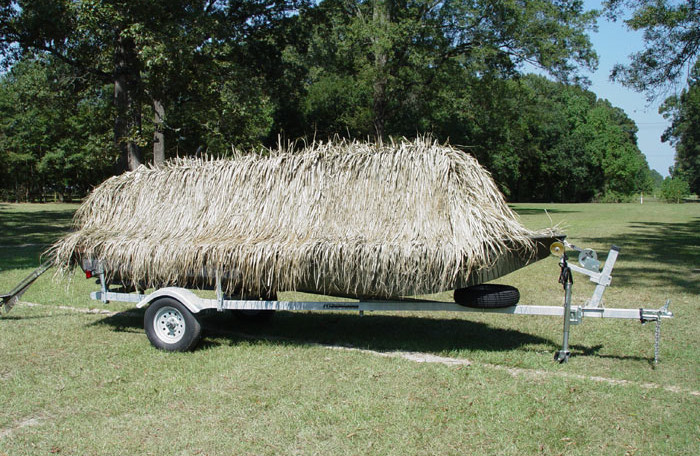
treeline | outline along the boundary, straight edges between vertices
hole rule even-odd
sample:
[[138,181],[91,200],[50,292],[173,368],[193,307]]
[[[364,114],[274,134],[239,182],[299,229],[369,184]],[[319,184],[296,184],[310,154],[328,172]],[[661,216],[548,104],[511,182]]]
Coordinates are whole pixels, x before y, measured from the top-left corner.
[[[586,33],[596,18],[577,1],[464,0],[460,1],[332,0],[310,3],[271,0],[247,1],[129,1],[97,2],[53,1],[0,6],[3,52],[8,69],[0,78],[0,195],[7,200],[33,200],[51,197],[79,196],[111,174],[170,157],[195,154],[228,155],[232,146],[245,150],[303,139],[325,139],[336,136],[373,139],[430,134],[472,153],[491,173],[511,201],[565,201],[616,200],[651,187],[649,167],[636,144],[636,126],[622,111],[583,88],[577,70],[595,65],[596,57]],[[521,72],[526,63],[548,73],[553,80]]]

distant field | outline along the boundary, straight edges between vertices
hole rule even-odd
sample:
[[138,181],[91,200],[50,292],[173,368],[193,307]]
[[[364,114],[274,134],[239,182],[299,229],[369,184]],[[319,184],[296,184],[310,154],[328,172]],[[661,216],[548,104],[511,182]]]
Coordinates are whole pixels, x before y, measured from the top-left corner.
[[[575,245],[595,248],[603,260],[612,243],[622,249],[605,300],[607,307],[659,307],[669,298],[676,318],[663,322],[659,366],[653,366],[654,324],[643,326],[637,321],[586,320],[571,329],[571,362],[560,366],[551,359],[561,343],[561,318],[438,313],[372,313],[361,318],[353,313],[279,313],[269,325],[250,325],[231,319],[207,319],[202,346],[194,353],[171,354],[153,350],[143,332],[143,313],[120,303],[101,304],[88,299],[96,284],[77,275],[71,280],[42,276],[12,312],[0,319],[0,455],[73,454],[216,455],[220,454],[425,455],[441,454],[700,455],[700,204],[646,204],[519,204],[513,206],[531,229],[559,225]],[[40,251],[68,230],[76,205],[0,205],[0,293],[8,290],[39,263]],[[561,305],[563,297],[557,260],[552,257],[499,280],[519,287],[524,304]],[[585,277],[574,276],[575,303],[582,304],[594,288]],[[450,300],[449,292],[433,298]],[[93,308],[111,313],[88,313]],[[302,297],[288,292],[283,298]]]

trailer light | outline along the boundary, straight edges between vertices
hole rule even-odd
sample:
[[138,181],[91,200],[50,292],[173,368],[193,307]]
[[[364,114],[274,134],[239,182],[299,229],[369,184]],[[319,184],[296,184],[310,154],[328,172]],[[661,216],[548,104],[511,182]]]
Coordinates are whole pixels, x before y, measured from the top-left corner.
[[86,269],[85,274],[86,279],[89,279],[93,277],[92,272],[91,270],[87,270]]

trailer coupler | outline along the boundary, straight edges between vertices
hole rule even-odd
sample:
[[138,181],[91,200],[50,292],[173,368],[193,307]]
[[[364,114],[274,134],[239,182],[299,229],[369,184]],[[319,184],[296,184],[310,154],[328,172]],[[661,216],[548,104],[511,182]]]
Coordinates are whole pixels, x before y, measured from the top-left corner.
[[661,329],[661,318],[669,318],[674,315],[669,310],[670,300],[667,299],[665,305],[656,310],[652,310],[640,308],[639,310],[640,314],[640,320],[643,325],[650,321],[655,321],[654,353],[654,366],[658,365],[659,357]]

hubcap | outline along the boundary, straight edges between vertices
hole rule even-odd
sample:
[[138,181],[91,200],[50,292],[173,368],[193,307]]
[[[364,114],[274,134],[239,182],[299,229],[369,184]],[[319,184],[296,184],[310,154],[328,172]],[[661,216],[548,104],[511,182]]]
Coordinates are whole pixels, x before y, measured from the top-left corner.
[[159,309],[154,318],[154,326],[156,335],[163,341],[170,344],[176,343],[182,339],[184,335],[186,326],[182,313],[176,308],[168,306],[165,306]]

